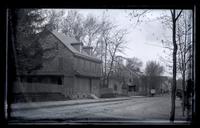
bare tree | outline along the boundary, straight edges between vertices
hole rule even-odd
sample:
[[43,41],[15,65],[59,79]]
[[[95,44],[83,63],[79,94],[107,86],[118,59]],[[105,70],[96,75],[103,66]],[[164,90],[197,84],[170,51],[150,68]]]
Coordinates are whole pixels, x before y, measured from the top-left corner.
[[131,74],[137,75],[135,76],[140,76],[141,75],[141,71],[142,61],[139,59],[135,57],[131,58],[129,58],[125,59],[127,60],[126,68],[131,72]]
[[[164,19],[164,22],[165,20],[167,24],[169,20],[173,24],[169,24],[172,29],[172,45],[173,43],[172,50],[173,50],[172,55],[173,56],[172,59],[173,65],[172,69],[173,73],[172,89],[171,102],[171,108],[170,117],[170,121],[174,121],[175,113],[175,102],[176,94],[175,96],[176,92],[176,83],[177,67],[177,53],[178,47],[176,39],[176,33],[177,29],[176,27],[177,21],[181,14],[183,10],[178,11],[178,14],[176,14],[177,10],[173,9],[169,11],[171,12],[171,17],[170,19],[164,16],[159,19]],[[141,15],[139,15],[140,18],[142,14],[143,15],[147,13],[147,11],[143,11],[143,13],[141,13]]]
[[84,22],[83,25],[85,34],[84,36],[83,43],[88,46],[93,46],[94,48],[93,52],[94,52],[99,43],[98,40],[100,38],[101,32],[101,24],[99,20],[95,17],[92,15],[88,15],[84,21],[82,22]]
[[184,117],[185,107],[185,102],[186,98],[185,95],[186,87],[185,89],[186,79],[186,73],[187,67],[186,67],[190,61],[192,57],[193,56],[189,53],[191,50],[191,48],[192,44],[191,39],[187,39],[192,35],[191,31],[192,27],[190,19],[188,14],[187,11],[184,11],[180,17],[177,24],[177,36],[178,40],[177,42],[179,47],[178,52],[178,69],[181,75],[182,79],[182,99],[183,115]]
[[103,86],[106,87],[108,86],[107,82],[108,78],[107,80],[108,76],[107,78],[108,70],[107,72],[108,68],[108,47],[110,40],[110,35],[112,28],[113,30],[113,24],[112,26],[111,22],[107,22],[107,20],[103,15],[102,22],[102,31],[101,31],[102,33],[100,39],[100,46],[99,48],[100,52],[99,52],[101,60],[103,61]]
[[[184,109],[185,100],[186,100],[184,95],[185,85],[185,80],[187,67],[186,67],[189,62],[191,59],[191,55],[188,55],[191,49],[192,42],[190,41],[192,40],[188,40],[188,37],[191,36],[191,23],[188,23],[192,21],[189,21],[188,18],[188,14],[185,14],[189,11],[188,10],[185,10],[181,12],[180,10],[179,14],[176,17],[176,22],[174,21],[176,25],[176,30],[175,35],[177,47],[177,61],[176,65],[177,69],[177,73],[180,73],[182,78],[182,87],[183,89],[182,94],[183,98],[182,96],[183,117],[184,115],[185,107]],[[162,60],[167,64],[170,69],[173,69],[173,61],[169,61],[171,60],[169,57],[173,56],[174,53],[172,52],[164,58],[161,57],[161,61]],[[173,49],[174,43],[173,45],[172,41],[165,39],[166,40],[162,40],[163,46],[169,50],[171,51],[175,50]],[[164,19],[167,21],[163,22],[163,25],[167,25],[165,26],[173,30],[173,22],[171,22],[168,20],[169,18]]]
[[83,17],[78,11],[74,10],[69,10],[67,15],[62,23],[62,32],[67,35],[71,37],[73,37],[79,41],[81,42],[82,37],[84,34],[83,19],[84,21]]
[[126,66],[125,64],[124,66],[123,60],[126,60],[127,58],[120,56],[116,56],[115,59],[113,68],[114,72],[114,74],[119,81],[121,82],[125,82],[126,81],[125,79],[126,75],[125,77],[126,72],[125,74]]
[[127,31],[125,30],[119,29],[121,30],[117,30],[113,35],[111,38],[112,39],[114,39],[110,41],[108,45],[108,52],[110,57],[109,68],[107,75],[107,85],[109,85],[109,78],[111,74],[111,73],[113,70],[113,65],[116,58],[116,54],[119,52],[122,52],[124,48],[124,44],[127,42],[124,40],[124,38],[127,33]]
[[145,15],[147,14],[152,11],[148,9],[143,9],[145,10],[132,10],[128,15],[132,18],[129,20],[135,19],[135,24],[133,28],[135,28],[140,24],[145,21],[142,19],[147,16]]
[[93,47],[92,54],[93,55],[97,57],[102,59],[102,57],[105,51],[103,47],[107,45],[107,37],[108,37],[111,30],[115,26],[109,20],[104,17],[101,19],[94,16],[90,14],[85,17],[82,14],[75,10],[69,10],[66,17],[64,19],[62,23],[61,30],[62,32],[71,37],[73,37],[77,39],[79,41],[84,43],[84,45]]
[[154,61],[148,61],[146,64],[145,71],[144,71],[147,78],[147,84],[148,82],[147,87],[147,94],[150,94],[150,89],[154,89],[157,87],[155,86],[159,86],[158,82],[160,81],[157,81],[161,79],[159,77],[164,71],[164,67],[159,64],[158,62]]
[[176,15],[176,10],[174,9],[172,10],[170,10],[172,18],[172,26],[173,24],[172,30],[173,50],[173,75],[172,88],[171,103],[170,121],[174,121],[175,115],[175,107],[176,91],[176,81],[177,65],[177,51],[178,47],[176,39],[176,24],[178,19],[182,12],[182,10],[178,12],[178,15]]
[[146,64],[145,70],[145,74],[148,76],[160,76],[164,71],[164,67],[159,64],[158,62],[154,61],[148,61]]
[[43,14],[44,18],[45,16],[47,20],[46,23],[47,21],[46,26],[46,28],[51,31],[54,30],[55,30],[59,31],[61,28],[61,24],[63,20],[65,12],[65,11],[61,9],[57,10],[59,9],[44,9],[43,12],[42,16]]

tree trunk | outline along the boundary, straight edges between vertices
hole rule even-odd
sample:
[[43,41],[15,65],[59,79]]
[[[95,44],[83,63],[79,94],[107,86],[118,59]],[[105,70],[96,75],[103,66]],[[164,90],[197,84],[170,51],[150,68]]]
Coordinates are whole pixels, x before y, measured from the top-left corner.
[[183,88],[182,95],[182,112],[183,116],[185,116],[184,112],[185,114],[185,71],[184,69],[182,76],[182,90]]
[[172,87],[171,102],[171,108],[170,117],[170,121],[174,121],[175,115],[175,108],[176,92],[176,59],[177,51],[176,36],[176,20],[175,15],[176,17],[175,13],[175,9],[173,9],[172,17],[173,29],[173,34],[172,32],[173,36],[172,34],[173,40],[173,80]]
[[[7,101],[8,103],[12,103],[14,98],[13,91],[13,89],[14,81],[19,82],[20,82],[20,76],[19,78],[17,74],[18,70],[18,67],[16,51],[16,21],[17,23],[16,11],[18,10],[14,9],[9,9],[7,12],[9,17],[8,18],[8,49],[11,49],[9,53],[8,51],[8,69],[11,69],[9,70],[8,71],[8,81],[7,81],[9,86],[7,88]],[[9,104],[8,106],[7,111],[8,115],[6,116],[9,118],[11,117],[10,112],[11,112],[11,108]]]
[[105,68],[104,73],[105,73],[104,80],[104,87],[108,87],[107,82],[107,42],[105,45],[105,65],[104,70]]

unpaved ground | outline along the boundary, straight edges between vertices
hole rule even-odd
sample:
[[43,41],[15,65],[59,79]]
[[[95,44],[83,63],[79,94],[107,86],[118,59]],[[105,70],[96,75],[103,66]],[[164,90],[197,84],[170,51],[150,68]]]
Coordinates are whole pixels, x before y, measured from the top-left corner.
[[[169,119],[170,107],[170,96],[160,96],[156,97],[150,97],[136,98],[134,97],[129,100],[117,101],[107,102],[95,103],[78,105],[54,107],[48,108],[44,108],[28,110],[18,110],[11,112],[11,116],[17,118],[15,119],[20,119],[22,118],[26,120],[27,119],[61,119],[65,120],[72,119],[88,119],[86,120],[95,119],[105,120],[108,119],[117,119],[122,120],[120,119],[131,120],[167,120]],[[177,98],[176,105],[176,120],[184,120],[181,113],[181,101]]]

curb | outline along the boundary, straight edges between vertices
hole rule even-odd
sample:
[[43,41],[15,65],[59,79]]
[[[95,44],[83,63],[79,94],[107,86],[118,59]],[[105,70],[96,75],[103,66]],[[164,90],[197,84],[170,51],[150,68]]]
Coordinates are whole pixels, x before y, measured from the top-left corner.
[[39,108],[51,108],[55,107],[68,106],[79,105],[88,104],[97,103],[106,102],[121,101],[125,100],[129,100],[132,98],[123,98],[125,99],[120,99],[106,100],[92,101],[79,103],[65,104],[58,104],[60,105],[56,104],[52,105],[36,106],[34,107],[20,108],[12,108],[11,107],[12,111],[16,111],[16,110],[20,111],[27,110],[31,110]]

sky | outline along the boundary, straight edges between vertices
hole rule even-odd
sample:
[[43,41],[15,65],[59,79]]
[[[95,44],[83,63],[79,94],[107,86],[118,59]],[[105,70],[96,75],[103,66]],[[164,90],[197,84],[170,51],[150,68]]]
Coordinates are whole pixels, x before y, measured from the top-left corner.
[[[127,44],[126,45],[127,48],[123,50],[125,54],[118,54],[129,58],[135,57],[139,58],[143,63],[143,65],[142,69],[144,70],[147,61],[153,60],[158,62],[166,68],[166,64],[162,61],[160,60],[160,56],[165,57],[166,55],[167,54],[163,52],[163,50],[168,51],[162,47],[161,39],[162,40],[166,39],[166,36],[170,37],[171,33],[170,29],[168,29],[159,21],[161,20],[156,20],[154,19],[160,16],[164,13],[169,15],[169,10],[153,10],[145,15],[142,20],[144,21],[140,24],[136,26],[136,18],[129,16],[129,13],[133,11],[132,10],[118,9],[107,9],[109,10],[101,9],[78,9],[77,11],[82,14],[86,16],[89,14],[97,17],[102,17],[103,13],[104,12],[111,22],[118,25],[118,27],[124,29],[124,28],[128,30],[128,34],[126,37]],[[163,75],[169,75],[166,71]],[[168,70],[167,68],[164,69]]]
[[[170,15],[170,14],[169,10],[153,10],[145,15],[146,16],[142,18],[143,22],[140,24],[136,26],[136,18],[132,17],[128,14],[133,11],[132,10],[124,9],[106,9],[108,10],[102,9],[75,9],[84,16],[90,15],[94,15],[95,17],[100,18],[101,18],[104,12],[106,16],[107,16],[109,20],[115,24],[120,28],[129,30],[128,31],[128,33],[125,39],[127,42],[126,47],[128,48],[124,49],[124,54],[118,54],[129,58],[135,57],[139,58],[143,63],[142,71],[144,69],[147,61],[153,60],[158,62],[165,67],[166,67],[166,64],[161,61],[160,59],[161,55],[164,58],[170,51],[166,50],[162,46],[161,40],[165,40],[167,37],[170,41],[171,39],[171,30],[167,28],[162,24],[160,20],[155,20],[155,18],[159,17],[164,14]],[[169,75],[168,71],[163,74],[165,75]],[[164,54],[163,50],[167,51]],[[165,71],[169,69],[165,68]]]

